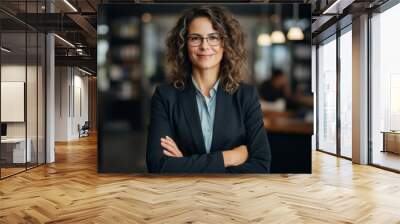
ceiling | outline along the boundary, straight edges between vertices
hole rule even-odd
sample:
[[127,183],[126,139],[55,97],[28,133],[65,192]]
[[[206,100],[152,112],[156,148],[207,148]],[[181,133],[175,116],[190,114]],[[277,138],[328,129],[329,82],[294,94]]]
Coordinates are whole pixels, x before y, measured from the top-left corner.
[[[56,63],[61,64],[67,64],[76,63],[79,67],[79,63],[94,71],[96,70],[96,48],[97,6],[100,4],[111,3],[118,4],[154,2],[149,0],[68,0],[69,5],[63,0],[47,0],[47,9],[45,0],[0,0],[0,22],[2,32],[15,34],[9,34],[5,37],[15,41],[15,45],[26,40],[18,37],[18,32],[27,28],[33,31],[45,32],[54,32],[77,47],[73,49],[63,41],[56,37]],[[339,0],[339,4],[333,9],[333,13],[324,15],[323,12],[332,5],[336,0],[271,0],[267,1],[259,0],[250,0],[250,2],[280,3],[310,3],[312,8],[312,31],[313,37],[317,36],[338,20],[348,14],[355,14],[383,4],[387,0]],[[249,2],[241,0],[234,1],[230,0],[224,1],[218,2]],[[171,2],[170,0],[156,0],[155,2]],[[82,49],[80,55],[76,50],[76,48]],[[173,2],[188,2],[181,0],[176,0]],[[52,13],[48,13],[52,7]],[[340,14],[335,13],[336,9]],[[32,52],[29,48],[27,52]],[[203,0],[196,2],[205,2]]]

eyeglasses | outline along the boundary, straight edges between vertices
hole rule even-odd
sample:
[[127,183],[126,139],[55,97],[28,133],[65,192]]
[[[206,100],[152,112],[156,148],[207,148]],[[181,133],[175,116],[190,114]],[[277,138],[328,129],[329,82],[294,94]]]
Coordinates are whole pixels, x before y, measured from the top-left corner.
[[189,34],[187,40],[188,38],[188,44],[193,47],[195,47],[201,45],[204,39],[206,39],[208,44],[211,46],[217,46],[221,43],[222,37],[217,33],[210,33],[212,34],[208,34],[207,37],[203,37],[197,34]]

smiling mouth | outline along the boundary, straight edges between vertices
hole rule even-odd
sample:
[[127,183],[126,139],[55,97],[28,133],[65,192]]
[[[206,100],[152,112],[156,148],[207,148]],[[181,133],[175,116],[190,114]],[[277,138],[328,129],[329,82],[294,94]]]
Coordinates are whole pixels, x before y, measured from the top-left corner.
[[207,58],[212,56],[214,55],[196,55],[200,58]]

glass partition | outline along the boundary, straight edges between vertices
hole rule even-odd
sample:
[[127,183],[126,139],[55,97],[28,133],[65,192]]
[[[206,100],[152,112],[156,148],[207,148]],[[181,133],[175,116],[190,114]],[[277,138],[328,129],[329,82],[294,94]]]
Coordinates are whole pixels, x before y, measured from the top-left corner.
[[340,37],[340,149],[341,155],[348,158],[352,158],[352,36],[351,25]]
[[[46,87],[45,82],[45,61],[46,57],[45,46],[45,35],[35,28],[21,21],[0,12],[0,19],[9,21],[6,23],[0,21],[0,44],[1,48],[0,67],[1,94],[0,105],[1,117],[0,172],[0,179],[26,170],[35,167],[39,164],[45,163],[45,92]],[[21,2],[17,4],[20,11],[19,18],[25,17],[23,12],[34,13],[44,13],[43,9],[44,1]],[[4,4],[14,4],[1,2],[0,7]]]
[[371,97],[370,101],[371,107],[370,115],[371,125],[370,133],[372,144],[372,164],[400,171],[400,100],[398,99],[400,94],[400,64],[398,61],[398,52],[400,52],[400,45],[398,41],[398,37],[400,33],[399,29],[396,29],[398,21],[400,21],[400,3],[382,13],[374,15],[371,19],[371,27],[372,31],[371,44],[371,69]]
[[31,162],[31,153],[28,143],[28,151],[27,149],[26,132],[27,134],[26,115],[26,104],[25,104],[27,85],[26,86],[27,69],[26,62],[27,58],[26,45],[26,31],[19,32],[2,32],[1,37],[1,44],[2,48],[1,53],[1,104],[0,108],[1,112],[1,121],[3,128],[1,143],[1,175],[4,177],[26,170],[26,162]]
[[334,35],[325,43],[320,44],[318,50],[318,106],[318,149],[327,152],[336,154],[336,129],[337,131],[336,122],[336,74],[336,38]]

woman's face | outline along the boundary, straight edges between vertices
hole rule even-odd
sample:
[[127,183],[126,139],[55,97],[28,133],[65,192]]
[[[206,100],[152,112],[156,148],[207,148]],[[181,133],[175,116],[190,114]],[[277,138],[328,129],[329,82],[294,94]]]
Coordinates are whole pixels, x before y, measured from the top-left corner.
[[187,42],[188,52],[189,58],[192,64],[193,69],[198,69],[202,70],[211,69],[219,69],[220,63],[222,59],[223,55],[223,44],[221,36],[213,27],[211,22],[208,18],[204,17],[198,17],[193,20],[189,26],[188,33]]

